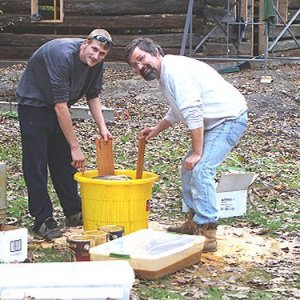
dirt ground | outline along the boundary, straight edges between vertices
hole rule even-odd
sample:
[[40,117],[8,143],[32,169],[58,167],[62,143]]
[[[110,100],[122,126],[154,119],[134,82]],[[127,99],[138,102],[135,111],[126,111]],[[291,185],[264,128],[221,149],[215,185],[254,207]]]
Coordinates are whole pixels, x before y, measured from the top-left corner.
[[[202,299],[201,287],[213,287],[226,288],[235,286],[240,299],[249,299],[247,295],[250,288],[238,286],[237,282],[245,273],[248,266],[274,273],[283,270],[274,280],[250,279],[248,283],[254,287],[268,289],[279,289],[280,283],[292,277],[296,283],[300,273],[292,272],[289,268],[299,256],[300,238],[293,236],[288,239],[274,239],[266,236],[258,230],[249,228],[241,228],[225,225],[219,226],[218,233],[219,250],[213,254],[203,254],[201,260],[202,264],[176,273],[170,280],[169,284],[173,284],[180,291],[186,290],[185,295],[186,299]],[[266,133],[279,130],[293,138],[293,145],[299,145],[300,131],[299,127],[300,83],[300,63],[294,64],[268,66],[268,73],[273,79],[272,83],[268,84],[259,83],[264,72],[262,66],[252,64],[252,68],[235,73],[224,74],[225,78],[238,88],[245,95],[249,108],[249,114],[252,124],[257,124],[258,128]],[[109,63],[105,74],[103,91],[101,97],[105,106],[121,110],[128,109],[130,117],[130,126],[126,129],[136,128],[146,124],[151,126],[164,114],[166,107],[162,96],[158,89],[157,82],[146,82],[133,74],[126,64],[113,64]],[[0,101],[14,101],[13,95],[17,81],[24,67],[21,63],[10,67],[0,68]],[[161,212],[161,216],[158,212],[151,217],[151,226],[158,229],[162,229],[173,221]],[[299,289],[295,285],[292,290],[281,288],[278,299],[300,299]],[[273,115],[275,121],[266,129],[263,120]],[[109,125],[117,133],[124,128],[115,123]],[[52,244],[45,243],[43,247],[48,247]],[[160,208],[158,202],[156,212]],[[265,127],[260,129],[260,123]],[[284,267],[275,269],[280,265]],[[65,240],[60,240],[63,245]],[[179,220],[178,215],[175,220]]]

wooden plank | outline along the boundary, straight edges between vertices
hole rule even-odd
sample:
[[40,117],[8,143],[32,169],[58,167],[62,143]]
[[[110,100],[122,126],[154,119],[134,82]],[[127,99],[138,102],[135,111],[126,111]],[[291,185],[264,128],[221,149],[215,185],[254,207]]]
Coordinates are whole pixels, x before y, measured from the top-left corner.
[[[0,34],[0,46],[13,46],[18,47],[29,46],[33,46],[36,48],[48,41],[52,40],[56,38],[63,38],[67,36],[62,35],[55,35],[33,34],[21,34],[5,33]],[[152,39],[163,47],[169,47],[167,48],[177,47],[181,47],[182,33],[170,33],[166,34],[150,34],[146,36]],[[132,40],[137,37],[135,35],[114,35],[112,36],[115,46],[125,46]],[[74,35],[72,36],[68,36],[70,38],[79,38],[83,36]],[[112,52],[114,48],[113,46]]]
[[[140,14],[145,15],[155,13],[187,13],[188,0],[154,0],[150,1],[146,0],[116,0],[112,1],[104,0],[91,1],[87,0],[64,0],[64,11],[67,13],[81,13],[103,15],[112,15],[113,11],[115,15],[122,14],[131,14],[135,15]],[[30,14],[31,8],[31,0],[0,0],[0,8],[6,13],[14,13],[19,14],[26,13]],[[206,0],[207,4],[211,6],[219,6],[224,7],[225,0]],[[202,1],[195,1],[194,10],[200,9]]]
[[[299,48],[296,43],[293,39],[288,39],[290,40],[279,40],[276,44],[272,51],[276,52],[280,52],[284,51],[293,50],[299,49]],[[297,39],[297,40],[300,45],[300,38]]]
[[87,0],[65,0],[65,14],[76,14],[99,15],[137,15],[160,14],[167,14],[182,13],[186,13],[188,4],[188,0],[150,0],[152,1],[144,0],[116,0],[112,1],[102,0],[95,1]]
[[[261,55],[264,54],[265,39],[264,32],[265,25],[263,24],[257,26],[260,28],[258,30],[258,49],[259,53],[257,54]],[[259,0],[259,21],[262,22],[263,22],[263,1],[265,0]]]
[[142,136],[138,138],[138,151],[137,160],[136,175],[136,179],[142,179],[144,164],[144,156],[146,143],[145,138],[145,136]]
[[[292,24],[289,28],[289,30],[293,33],[295,37],[300,37],[300,26],[298,25],[294,25]],[[274,30],[274,35],[275,37],[283,30],[284,26],[283,24],[280,26],[276,26],[276,28]],[[281,39],[290,39],[292,38],[287,29],[284,34],[283,34]]]
[[[3,60],[23,60],[27,61],[30,56],[37,48],[37,46],[23,46],[19,47],[13,46],[2,46],[0,42],[0,59]],[[109,53],[105,60],[109,62],[124,62],[124,46],[118,47],[119,46],[114,46],[113,51]],[[179,54],[180,50],[180,47],[174,48],[163,47],[166,54]],[[189,56],[188,50],[186,50],[185,55]]]
[[[48,31],[52,28],[63,28],[72,30],[80,28],[87,29],[98,28],[100,23],[102,28],[109,30],[114,29],[124,30],[132,29],[136,30],[137,26],[139,30],[156,29],[157,31],[176,30],[183,31],[185,19],[185,15],[164,15],[158,14],[142,16],[141,15],[115,16],[65,16],[63,23],[58,23],[49,25],[45,23],[37,22],[32,23],[27,15],[5,14],[0,16],[0,24],[11,24],[8,29],[4,28],[4,32],[15,32],[17,28],[19,33],[29,33],[37,28],[44,28]],[[195,18],[192,23],[197,27],[200,26],[200,20]]]
[[248,19],[248,14],[249,0],[242,0],[241,3],[241,16],[246,22]]
[[[282,19],[286,22],[288,21],[288,8],[289,4],[287,3],[290,1],[286,0],[279,0],[281,1],[277,1],[277,8],[278,12]],[[283,22],[278,17],[278,22],[281,23]]]
[[56,20],[57,20],[57,5],[56,0],[53,0],[53,9],[54,7],[53,12],[53,19]]
[[249,9],[250,11],[250,17],[249,21],[250,23],[249,25],[251,34],[251,38],[250,40],[252,44],[251,50],[251,54],[249,55],[253,56],[254,55],[254,51],[255,35],[255,26],[253,24],[255,19],[254,16],[254,0],[248,0],[251,1],[251,5]]
[[[74,119],[86,120],[92,118],[88,106],[82,105],[80,106],[73,106],[70,108],[70,112],[73,120]],[[3,112],[17,112],[17,102],[0,101],[0,111]],[[103,108],[102,111],[105,120],[108,121],[114,121],[114,109],[107,108]],[[4,95],[2,95],[2,97],[7,97]]]
[[[297,49],[289,50],[277,52],[275,56],[280,56],[281,58],[286,57],[292,57],[299,58],[300,61],[300,49],[299,48]],[[299,61],[297,62],[295,63],[299,63]]]
[[[84,14],[87,15],[95,15],[99,16],[108,15],[137,15],[160,14],[186,14],[188,5],[188,0],[163,0],[165,1],[157,0],[116,0],[112,1],[104,0],[64,0],[64,6],[63,6],[65,15],[73,14],[78,15]],[[31,13],[31,0],[0,0],[0,8],[6,13],[11,13],[20,14],[24,13],[29,14]],[[224,0],[208,0],[207,4],[211,6],[219,6],[224,8]],[[197,10],[201,9],[202,1],[195,1],[194,6],[194,10]]]
[[[225,8],[225,4],[227,7],[227,1],[221,0],[206,0],[206,4],[212,6],[220,6],[224,8]],[[195,1],[198,2],[202,2],[200,1]]]
[[37,13],[38,13],[38,0],[31,0],[31,15]]
[[[209,40],[218,39],[226,39],[226,36],[223,30],[222,29],[218,27],[210,36]],[[199,35],[203,37],[206,33],[210,31],[213,27],[212,25],[203,25],[199,31]],[[252,36],[252,32],[250,26],[247,26],[245,32],[245,39],[247,40],[251,40]],[[234,25],[230,25],[229,28],[229,32],[230,32],[229,36],[235,40],[236,40],[236,36],[234,34],[235,30]],[[226,26],[225,28],[223,24],[223,28],[226,29]]]
[[[221,43],[207,42],[204,47],[206,56],[225,56],[227,53],[227,44],[223,43]],[[251,55],[251,52],[252,48],[251,43],[241,43],[239,48],[240,52],[240,55]],[[228,47],[229,52],[229,56],[236,55],[237,53],[237,49],[231,44],[229,44],[229,49]]]
[[5,13],[9,13],[22,14],[24,13],[30,15],[31,11],[31,1],[33,0],[8,0],[10,1],[4,0],[0,0],[0,6],[1,10]]
[[110,176],[114,175],[114,159],[113,152],[112,139],[110,139],[105,143],[103,138],[96,138],[95,142],[96,146],[97,161],[98,173],[99,176]]
[[289,5],[288,3],[289,9],[297,9],[295,10],[299,9],[299,0],[289,0]]

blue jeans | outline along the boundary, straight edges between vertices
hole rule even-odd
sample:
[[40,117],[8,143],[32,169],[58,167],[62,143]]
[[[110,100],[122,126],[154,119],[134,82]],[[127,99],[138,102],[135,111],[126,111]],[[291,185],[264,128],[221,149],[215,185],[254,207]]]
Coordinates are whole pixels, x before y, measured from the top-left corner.
[[[210,130],[206,131],[204,135],[203,150],[202,158],[195,166],[193,170],[187,170],[182,167],[181,169],[182,183],[182,192],[184,201],[189,210],[195,211],[193,221],[198,224],[215,223],[218,219],[218,212],[216,206],[216,192],[215,179],[217,168],[225,159],[228,154],[237,143],[245,131],[247,124],[247,111],[235,120],[228,120]],[[186,158],[191,154],[192,150],[191,148],[186,155]]]

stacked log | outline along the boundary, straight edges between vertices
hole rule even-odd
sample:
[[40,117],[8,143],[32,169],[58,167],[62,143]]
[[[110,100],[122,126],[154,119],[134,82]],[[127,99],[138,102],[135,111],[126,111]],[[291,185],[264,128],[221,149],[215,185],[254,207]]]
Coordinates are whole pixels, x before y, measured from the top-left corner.
[[[64,16],[61,22],[31,22],[31,0],[0,0],[0,10],[4,13],[0,14],[0,59],[27,59],[41,45],[51,39],[63,37],[80,37],[85,38],[93,28],[105,28],[111,33],[115,45],[108,58],[110,60],[119,61],[123,60],[123,51],[128,42],[137,36],[148,36],[163,47],[166,53],[173,53],[178,54],[181,46],[188,4],[189,0],[116,0],[112,1],[102,0],[64,0],[63,9]],[[232,19],[229,27],[229,45],[224,32],[227,28],[224,22],[210,36],[203,47],[199,48],[197,55],[204,56],[223,56],[229,53],[233,55],[253,55],[253,29],[246,31],[245,39],[240,41],[237,48],[237,41],[236,26]],[[192,45],[194,49],[199,42],[215,25],[214,21],[223,16],[227,5],[227,1],[221,0],[194,1]],[[299,0],[293,0],[288,2],[291,12],[297,8]],[[292,29],[295,36],[300,36],[299,26]],[[285,33],[284,37],[290,38],[289,33]]]

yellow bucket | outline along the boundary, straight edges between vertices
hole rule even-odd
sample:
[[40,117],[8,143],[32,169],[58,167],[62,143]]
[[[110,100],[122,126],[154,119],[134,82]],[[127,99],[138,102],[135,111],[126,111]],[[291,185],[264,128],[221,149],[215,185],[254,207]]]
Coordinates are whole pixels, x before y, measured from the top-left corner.
[[126,234],[128,234],[143,228],[148,228],[149,208],[149,200],[151,199],[153,182],[159,178],[156,174],[144,171],[141,179],[135,179],[136,170],[115,170],[115,175],[124,175],[133,179],[127,180],[109,180],[94,178],[98,176],[98,170],[91,170],[83,172],[77,172],[74,177],[80,184],[80,190],[82,201],[83,227],[85,231],[98,229],[101,226],[112,224],[123,226]]

